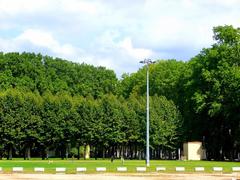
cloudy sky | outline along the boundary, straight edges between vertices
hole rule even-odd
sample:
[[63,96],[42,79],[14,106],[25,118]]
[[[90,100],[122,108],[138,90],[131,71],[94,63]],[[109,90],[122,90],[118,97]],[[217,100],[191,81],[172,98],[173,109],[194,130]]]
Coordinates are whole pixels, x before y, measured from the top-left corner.
[[114,70],[119,77],[123,73],[131,73],[137,71],[140,66],[139,61],[145,58],[160,59],[169,59],[188,60],[197,54],[204,47],[208,47],[213,43],[212,36],[212,28],[218,25],[231,24],[235,27],[240,27],[240,0],[0,0],[0,51],[7,52],[23,51],[40,53],[81,63],[83,62],[97,66],[104,66]]

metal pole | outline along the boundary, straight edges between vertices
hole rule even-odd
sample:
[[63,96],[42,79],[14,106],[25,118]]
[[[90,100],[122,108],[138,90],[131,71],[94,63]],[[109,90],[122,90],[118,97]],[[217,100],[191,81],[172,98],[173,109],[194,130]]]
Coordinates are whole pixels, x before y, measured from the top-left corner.
[[149,118],[149,65],[153,63],[155,63],[155,61],[151,61],[151,59],[144,59],[144,61],[140,61],[140,63],[146,64],[146,69],[147,67],[146,71],[147,81],[147,99],[146,112],[147,110],[146,119],[147,119],[146,122],[146,166],[149,167],[150,165],[150,160],[149,145],[149,125],[150,127]]
[[147,63],[147,107],[146,109],[147,113],[146,117],[147,115],[146,119],[147,117],[146,128],[146,166],[149,167],[150,165],[149,149],[149,63]]

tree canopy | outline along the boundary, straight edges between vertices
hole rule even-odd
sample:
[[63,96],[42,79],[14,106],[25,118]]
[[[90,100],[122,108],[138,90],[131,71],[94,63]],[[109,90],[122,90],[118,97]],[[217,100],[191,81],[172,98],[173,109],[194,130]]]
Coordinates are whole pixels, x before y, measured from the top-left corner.
[[[144,158],[145,149],[146,113],[146,65],[133,74],[123,74],[122,79],[117,79],[114,71],[101,67],[95,67],[91,65],[74,63],[69,61],[38,54],[23,52],[25,53],[0,53],[0,156],[10,159],[14,156],[22,156],[27,160],[31,155],[47,157],[50,150],[56,151],[55,155],[63,158],[73,151],[69,149],[90,145],[91,149],[91,156],[98,157],[124,156],[128,158]],[[226,25],[213,28],[213,37],[215,42],[210,48],[203,48],[201,52],[187,62],[179,61],[173,59],[167,60],[159,60],[154,64],[149,65],[150,79],[150,134],[151,158],[176,158],[176,149],[181,147],[184,141],[202,141],[207,153],[207,158],[216,160],[233,159],[237,157],[240,149],[240,66],[240,58],[239,54],[240,44],[240,29]]]

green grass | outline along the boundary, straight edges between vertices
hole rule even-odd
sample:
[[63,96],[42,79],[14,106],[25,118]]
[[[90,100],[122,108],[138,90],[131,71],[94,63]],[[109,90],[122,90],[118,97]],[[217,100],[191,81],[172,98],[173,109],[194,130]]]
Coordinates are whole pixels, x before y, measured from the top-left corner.
[[[76,174],[76,167],[87,167],[87,173],[96,173],[96,167],[106,167],[108,172],[116,172],[116,168],[121,166],[128,167],[128,172],[132,173],[136,172],[136,167],[145,166],[145,160],[125,160],[124,165],[122,165],[121,160],[114,160],[112,163],[109,159],[105,160],[70,160],[50,159],[51,163],[49,163],[49,160],[33,159],[29,160],[17,159],[12,160],[0,160],[0,165],[3,169],[4,173],[12,173],[12,167],[24,167],[24,173],[34,173],[34,167],[41,167],[45,168],[45,173],[55,173],[55,167],[66,167],[66,173],[71,174],[71,173]],[[200,166],[205,168],[205,172],[212,173],[212,167],[223,167],[223,173],[228,173],[232,172],[232,167],[240,166],[240,163],[236,162],[227,162],[205,161],[185,161],[163,160],[151,160],[150,162],[151,166],[147,168],[147,172],[156,172],[155,169],[156,167],[161,166],[166,167],[166,173],[171,173],[175,172],[175,167],[180,166],[185,168],[186,173],[194,173],[194,167],[198,167]]]

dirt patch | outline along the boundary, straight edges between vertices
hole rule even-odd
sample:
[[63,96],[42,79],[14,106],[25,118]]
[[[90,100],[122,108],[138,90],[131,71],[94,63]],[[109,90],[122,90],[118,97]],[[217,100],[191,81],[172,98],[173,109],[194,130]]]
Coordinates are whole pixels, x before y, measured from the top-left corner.
[[148,174],[125,174],[123,175],[119,174],[115,175],[111,174],[71,174],[73,175],[67,174],[0,174],[0,180],[53,180],[228,180],[237,179],[236,175],[232,174],[212,175],[214,174],[169,174],[163,173],[165,174],[154,174],[156,175]]

